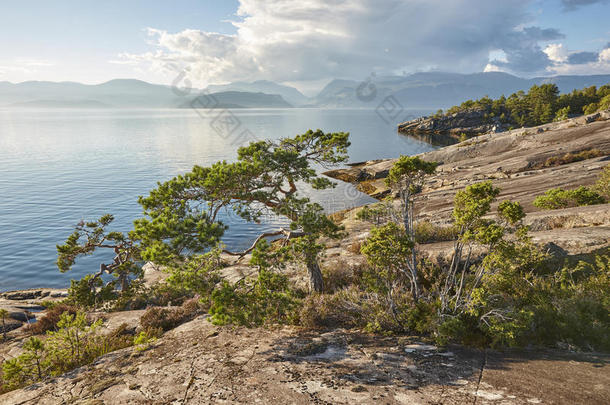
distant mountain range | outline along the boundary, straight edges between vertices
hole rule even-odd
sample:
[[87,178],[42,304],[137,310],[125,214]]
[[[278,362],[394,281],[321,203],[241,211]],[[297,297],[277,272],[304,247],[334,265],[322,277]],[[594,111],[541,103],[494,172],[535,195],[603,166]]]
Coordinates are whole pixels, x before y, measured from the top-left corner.
[[430,72],[401,76],[394,76],[374,77],[369,81],[360,82],[351,80],[332,80],[319,94],[315,100],[315,105],[329,107],[375,107],[387,97],[392,95],[404,108],[436,109],[449,107],[470,99],[477,99],[487,95],[495,99],[503,95],[507,96],[520,90],[527,91],[533,84],[555,83],[562,93],[594,85],[599,86],[610,83],[610,75],[566,76],[542,77],[526,79],[500,72],[491,72],[468,74]]
[[167,86],[152,84],[143,81],[127,79],[118,79],[96,85],[89,85],[72,82],[49,82],[33,81],[14,84],[6,82],[0,82],[0,106],[19,105],[29,105],[33,107],[39,104],[48,104],[52,102],[57,104],[74,105],[80,100],[86,100],[101,103],[109,107],[124,108],[136,107],[145,108],[156,108],[175,107],[184,102],[184,98],[176,94]]
[[[465,74],[429,72],[400,76],[381,76],[362,81],[338,79],[331,81],[316,97],[308,98],[295,88],[269,81],[239,82],[222,85],[212,85],[203,90],[195,89],[184,91],[173,89],[169,86],[153,84],[138,80],[118,79],[96,85],[89,85],[72,82],[48,82],[34,81],[19,83],[0,82],[0,107],[34,108],[184,108],[194,106],[206,108],[288,108],[294,106],[337,108],[376,108],[387,96],[392,96],[405,108],[428,109],[446,108],[460,103],[465,100],[479,98],[487,95],[493,98],[528,89],[535,84],[556,83],[562,93],[593,85],[599,86],[610,83],[610,75],[567,76],[541,77],[526,79],[499,72]],[[210,105],[210,94],[215,101]]]

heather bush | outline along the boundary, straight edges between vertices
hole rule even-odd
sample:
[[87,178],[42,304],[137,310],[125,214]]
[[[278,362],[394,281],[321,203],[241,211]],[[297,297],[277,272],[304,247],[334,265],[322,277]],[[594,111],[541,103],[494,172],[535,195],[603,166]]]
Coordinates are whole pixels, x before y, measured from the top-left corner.
[[532,168],[543,168],[557,166],[590,159],[602,156],[604,156],[603,152],[597,149],[589,149],[578,152],[572,152],[568,153],[558,156],[549,157],[541,164],[533,166]]
[[[359,267],[350,266],[346,262],[339,260],[331,265],[327,265],[322,268],[322,270],[324,281],[325,289],[327,293],[332,293],[354,284],[357,284],[362,275]],[[360,250],[360,246],[358,244],[358,254]]]
[[56,331],[58,327],[57,325],[61,318],[62,314],[66,313],[74,315],[79,311],[76,307],[64,304],[59,304],[55,305],[46,311],[44,316],[39,319],[34,323],[28,326],[29,331],[34,334],[41,334],[45,333],[49,331]]
[[151,307],[147,309],[140,319],[141,326],[146,330],[160,329],[163,331],[167,331],[193,319],[203,312],[203,311],[198,299],[194,298],[185,302],[182,306],[177,308]]

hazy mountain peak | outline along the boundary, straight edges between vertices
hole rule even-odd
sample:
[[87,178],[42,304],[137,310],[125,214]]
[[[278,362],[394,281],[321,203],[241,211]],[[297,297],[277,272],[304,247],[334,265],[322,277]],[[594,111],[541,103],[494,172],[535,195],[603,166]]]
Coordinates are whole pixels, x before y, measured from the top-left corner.
[[206,88],[206,91],[213,93],[226,91],[259,92],[269,94],[276,94],[282,96],[282,98],[292,105],[303,105],[309,102],[309,99],[300,92],[296,88],[266,80],[258,80],[253,82],[235,82],[227,84],[217,85],[211,85]]

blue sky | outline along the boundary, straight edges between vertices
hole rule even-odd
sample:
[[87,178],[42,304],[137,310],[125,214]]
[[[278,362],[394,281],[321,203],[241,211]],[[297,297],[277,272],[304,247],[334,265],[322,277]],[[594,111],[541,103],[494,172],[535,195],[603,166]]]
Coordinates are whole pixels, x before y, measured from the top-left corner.
[[566,12],[563,6],[558,6],[559,1],[551,0],[545,0],[533,3],[531,7],[532,12],[535,16],[535,24],[546,27],[558,27],[565,36],[564,42],[570,49],[579,49],[592,51],[610,42],[610,4],[607,2],[599,2],[580,7],[576,9]]
[[[123,52],[144,52],[150,48],[146,28],[153,27],[176,33],[190,27],[229,34],[235,32],[235,27],[225,21],[235,17],[238,1],[188,0],[171,1],[119,0],[33,0],[25,1],[11,0],[2,3],[0,10],[0,36],[4,39],[0,44],[0,80],[18,81],[27,80],[70,80],[95,83],[117,77],[140,77],[155,76],[107,63]],[[16,69],[11,72],[6,71],[12,66]]]
[[301,88],[318,87],[334,77],[362,78],[373,72],[385,74],[431,70],[470,72],[500,70],[523,76],[566,74],[610,73],[610,23],[610,2],[602,0],[513,0],[509,1],[467,0],[213,0],[144,1],[40,0],[3,2],[0,11],[0,79],[15,82],[30,80],[74,81],[97,83],[119,77],[127,77],[168,84],[183,70],[196,85],[243,80],[267,79],[293,84]]

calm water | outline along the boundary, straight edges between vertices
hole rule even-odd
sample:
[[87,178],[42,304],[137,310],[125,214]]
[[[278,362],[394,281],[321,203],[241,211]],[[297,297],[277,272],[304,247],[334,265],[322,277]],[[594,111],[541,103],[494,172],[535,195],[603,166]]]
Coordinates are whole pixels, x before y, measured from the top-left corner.
[[[88,257],[67,274],[61,274],[55,266],[56,254],[55,245],[64,241],[81,219],[94,219],[107,212],[115,215],[114,229],[126,231],[140,212],[136,197],[146,194],[155,184],[187,171],[195,164],[206,165],[218,160],[235,158],[237,146],[253,139],[274,139],[318,128],[328,131],[350,131],[351,135],[350,162],[424,152],[434,148],[423,142],[397,135],[394,125],[388,124],[373,111],[346,110],[287,109],[283,110],[234,110],[230,116],[226,111],[219,119],[217,110],[204,113],[189,110],[56,110],[36,111],[0,110],[0,291],[46,286],[61,287],[68,285],[70,278],[78,278],[99,268],[99,257]],[[350,185],[341,184],[337,189],[323,195],[313,196],[329,210],[338,210],[362,204],[370,199],[354,190]],[[261,227],[246,224],[227,214],[224,220],[231,226],[224,240],[229,247],[237,249],[249,246]],[[277,227],[277,219],[270,219],[264,227]]]

